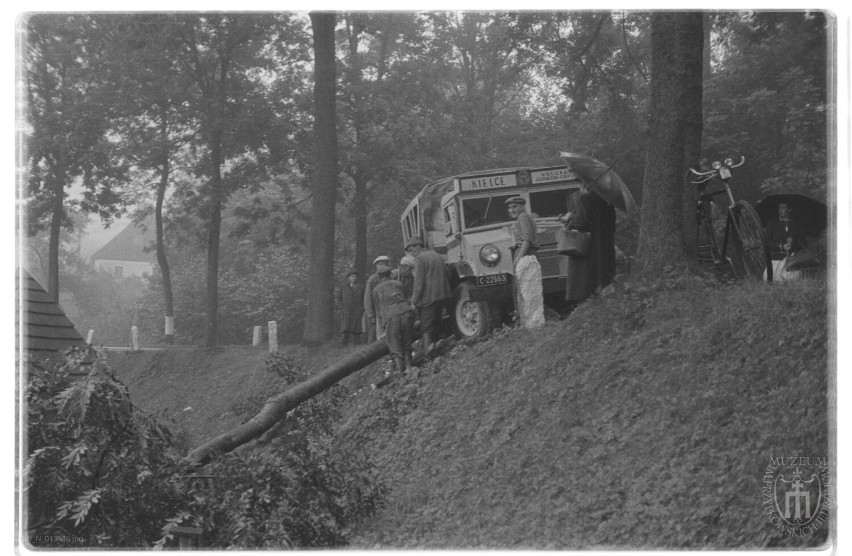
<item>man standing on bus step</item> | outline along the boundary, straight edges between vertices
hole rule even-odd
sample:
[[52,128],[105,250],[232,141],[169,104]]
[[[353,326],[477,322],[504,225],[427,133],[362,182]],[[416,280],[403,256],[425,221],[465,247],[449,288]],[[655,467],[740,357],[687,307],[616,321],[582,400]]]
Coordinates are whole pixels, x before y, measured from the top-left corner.
[[365,287],[363,302],[368,345],[375,342],[381,333],[379,312],[374,302],[373,290],[376,284],[380,281],[381,275],[390,273],[390,260],[388,256],[382,255],[376,258],[373,262],[376,272],[368,278]]
[[420,237],[414,236],[407,243],[405,247],[406,252],[414,257],[414,282],[411,299],[411,304],[418,316],[421,324],[422,356],[428,360],[433,339],[437,336],[443,310],[452,295],[449,281],[448,270],[442,258],[432,250],[426,249]]
[[536,237],[537,233],[535,221],[530,214],[525,211],[526,200],[522,197],[516,196],[505,200],[510,215],[515,221],[512,229],[516,247],[512,248],[517,309],[520,319],[520,323],[525,329],[542,327],[545,323],[544,314],[541,267],[535,254],[537,250]]

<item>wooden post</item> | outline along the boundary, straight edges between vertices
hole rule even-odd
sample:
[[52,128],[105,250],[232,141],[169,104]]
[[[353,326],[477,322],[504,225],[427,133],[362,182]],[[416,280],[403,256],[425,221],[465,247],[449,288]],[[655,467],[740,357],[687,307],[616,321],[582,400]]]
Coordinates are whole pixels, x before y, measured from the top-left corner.
[[271,353],[278,352],[277,326],[276,321],[269,321],[268,324],[269,351]]
[[253,328],[252,347],[259,347],[261,343],[262,337],[262,326],[256,326]]
[[165,332],[165,336],[174,336],[174,316],[164,316],[165,321],[164,326]]
[[93,329],[90,329],[88,332],[86,340],[86,344],[88,345],[92,345],[94,331]]
[[131,351],[139,351],[138,328],[135,324],[131,328]]

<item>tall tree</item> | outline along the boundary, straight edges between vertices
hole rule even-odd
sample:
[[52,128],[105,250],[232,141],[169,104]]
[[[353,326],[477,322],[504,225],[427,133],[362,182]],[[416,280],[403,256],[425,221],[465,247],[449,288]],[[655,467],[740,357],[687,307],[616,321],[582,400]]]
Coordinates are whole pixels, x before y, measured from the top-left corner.
[[336,93],[335,14],[311,12],[310,16],[314,43],[314,115],[315,147],[314,154],[312,215],[310,235],[308,241],[311,280],[308,291],[308,309],[303,338],[304,343],[314,344],[326,341],[332,333],[334,278],[334,253],[335,208],[338,180],[338,160],[336,126]]
[[114,145],[106,135],[116,110],[113,99],[115,67],[110,65],[109,53],[117,32],[116,26],[107,18],[70,14],[36,14],[28,19],[24,55],[26,94],[26,114],[30,129],[27,139],[28,174],[28,224],[31,233],[44,228],[49,229],[48,268],[48,292],[57,299],[59,294],[59,252],[61,227],[70,223],[66,215],[67,189],[79,181],[84,187],[82,208],[88,212],[96,212],[108,219],[122,211],[121,199],[114,189],[125,169],[123,161],[114,152]]
[[[206,202],[203,209],[207,222],[206,304],[205,346],[214,347],[218,342],[219,269],[222,210],[229,193],[237,185],[244,185],[252,176],[263,172],[263,165],[258,163],[275,141],[276,129],[276,112],[268,105],[272,101],[266,92],[281,63],[280,52],[267,46],[279,43],[283,25],[290,17],[271,14],[219,14],[202,15],[175,15],[173,25],[180,38],[180,54],[176,60],[180,68],[193,78],[193,108],[200,123],[199,133],[205,148],[202,171],[207,180],[203,196]],[[222,172],[227,160],[230,173]]]
[[654,275],[666,265],[685,260],[686,250],[682,229],[684,222],[682,207],[683,175],[686,155],[694,156],[694,151],[686,152],[687,127],[695,112],[695,102],[700,106],[701,96],[695,94],[693,83],[697,78],[700,82],[703,36],[700,12],[656,12],[652,17],[651,101],[649,119],[648,147],[646,160],[639,239],[635,270],[640,275]]
[[[164,210],[167,191],[174,180],[173,169],[177,157],[194,138],[197,124],[192,111],[188,110],[190,98],[188,94],[192,81],[186,73],[180,72],[174,62],[179,43],[167,16],[158,14],[135,16],[130,19],[127,34],[119,46],[124,50],[116,54],[126,60],[124,78],[125,85],[121,91],[126,95],[125,104],[134,107],[119,131],[139,173],[152,173],[150,181],[148,174],[139,178],[145,183],[154,182],[155,251],[162,285],[164,324],[163,343],[173,343],[175,334],[174,323],[175,316],[171,269],[166,247]],[[142,194],[147,197],[147,190]]]

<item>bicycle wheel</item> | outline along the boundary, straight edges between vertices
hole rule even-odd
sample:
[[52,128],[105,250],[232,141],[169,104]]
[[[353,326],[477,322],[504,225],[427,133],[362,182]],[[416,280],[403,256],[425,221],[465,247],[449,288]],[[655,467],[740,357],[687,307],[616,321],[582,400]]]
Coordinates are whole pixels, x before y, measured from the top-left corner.
[[772,280],[772,270],[768,247],[765,241],[762,224],[756,212],[748,202],[740,200],[731,210],[731,214],[733,226],[733,242],[735,250],[734,256],[739,259],[738,264],[750,279],[762,280],[766,271],[768,281]]

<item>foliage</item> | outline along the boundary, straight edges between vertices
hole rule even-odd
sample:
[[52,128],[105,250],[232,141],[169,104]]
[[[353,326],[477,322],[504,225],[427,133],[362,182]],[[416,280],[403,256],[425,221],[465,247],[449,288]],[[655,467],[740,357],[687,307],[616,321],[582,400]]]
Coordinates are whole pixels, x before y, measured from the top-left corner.
[[[247,240],[236,241],[229,238],[223,251],[230,253],[224,260],[219,280],[219,289],[221,296],[219,324],[221,342],[236,344],[245,344],[251,341],[253,326],[265,326],[270,321],[277,321],[280,342],[296,342],[306,308],[304,289],[308,279],[306,257],[299,247],[272,246],[264,248],[256,248]],[[172,277],[174,292],[176,338],[181,342],[188,343],[198,342],[204,338],[204,257],[196,251],[185,247],[172,250]],[[163,310],[157,274],[156,273],[138,304],[140,328],[149,331],[161,330]]]
[[[384,492],[363,450],[342,451],[333,434],[340,417],[339,409],[346,396],[343,388],[336,386],[298,406],[274,429],[275,433],[264,437],[267,444],[249,446],[244,450],[226,455],[204,469],[213,482],[192,484],[188,492],[192,499],[186,507],[171,518],[168,522],[202,527],[206,533],[205,545],[226,548],[287,548],[332,547],[345,545],[354,525],[380,508]],[[261,408],[263,400],[257,397],[249,401],[255,407],[239,407],[240,413],[249,416]],[[268,368],[288,367],[287,358],[269,358]],[[167,535],[160,542],[166,543]]]
[[[204,473],[215,478],[213,484],[196,479],[172,447],[171,432],[155,418],[140,411],[131,402],[127,388],[108,370],[103,353],[89,349],[68,351],[64,362],[48,367],[32,362],[28,363],[27,409],[28,415],[27,459],[25,470],[29,533],[34,535],[82,538],[82,547],[168,547],[175,542],[168,528],[173,524],[194,524],[204,528],[204,545],[215,547],[324,547],[345,545],[353,524],[377,510],[384,493],[363,450],[339,451],[333,434],[346,394],[340,386],[293,409],[278,427],[278,435],[237,454],[230,454],[205,468]],[[301,379],[305,371],[290,358],[270,356],[267,364],[269,371],[283,376],[281,384]],[[257,398],[244,412],[255,413],[264,402]]]
[[24,469],[28,518],[28,531],[32,534],[82,537],[84,546],[144,546],[156,539],[164,517],[183,498],[172,477],[181,467],[179,459],[168,451],[171,441],[169,430],[153,417],[142,412],[132,404],[126,387],[111,374],[104,361],[104,353],[89,349],[68,351],[64,361],[48,367],[32,361],[26,362],[27,376],[26,404],[27,412],[27,461]]
[[726,156],[746,155],[747,163],[741,169],[735,184],[742,192],[741,197],[755,201],[766,193],[790,191],[806,193],[824,201],[827,194],[827,166],[828,68],[825,56],[827,45],[827,20],[824,12],[733,12],[716,18],[714,29],[714,56],[712,72],[705,84],[705,149],[710,160]]

